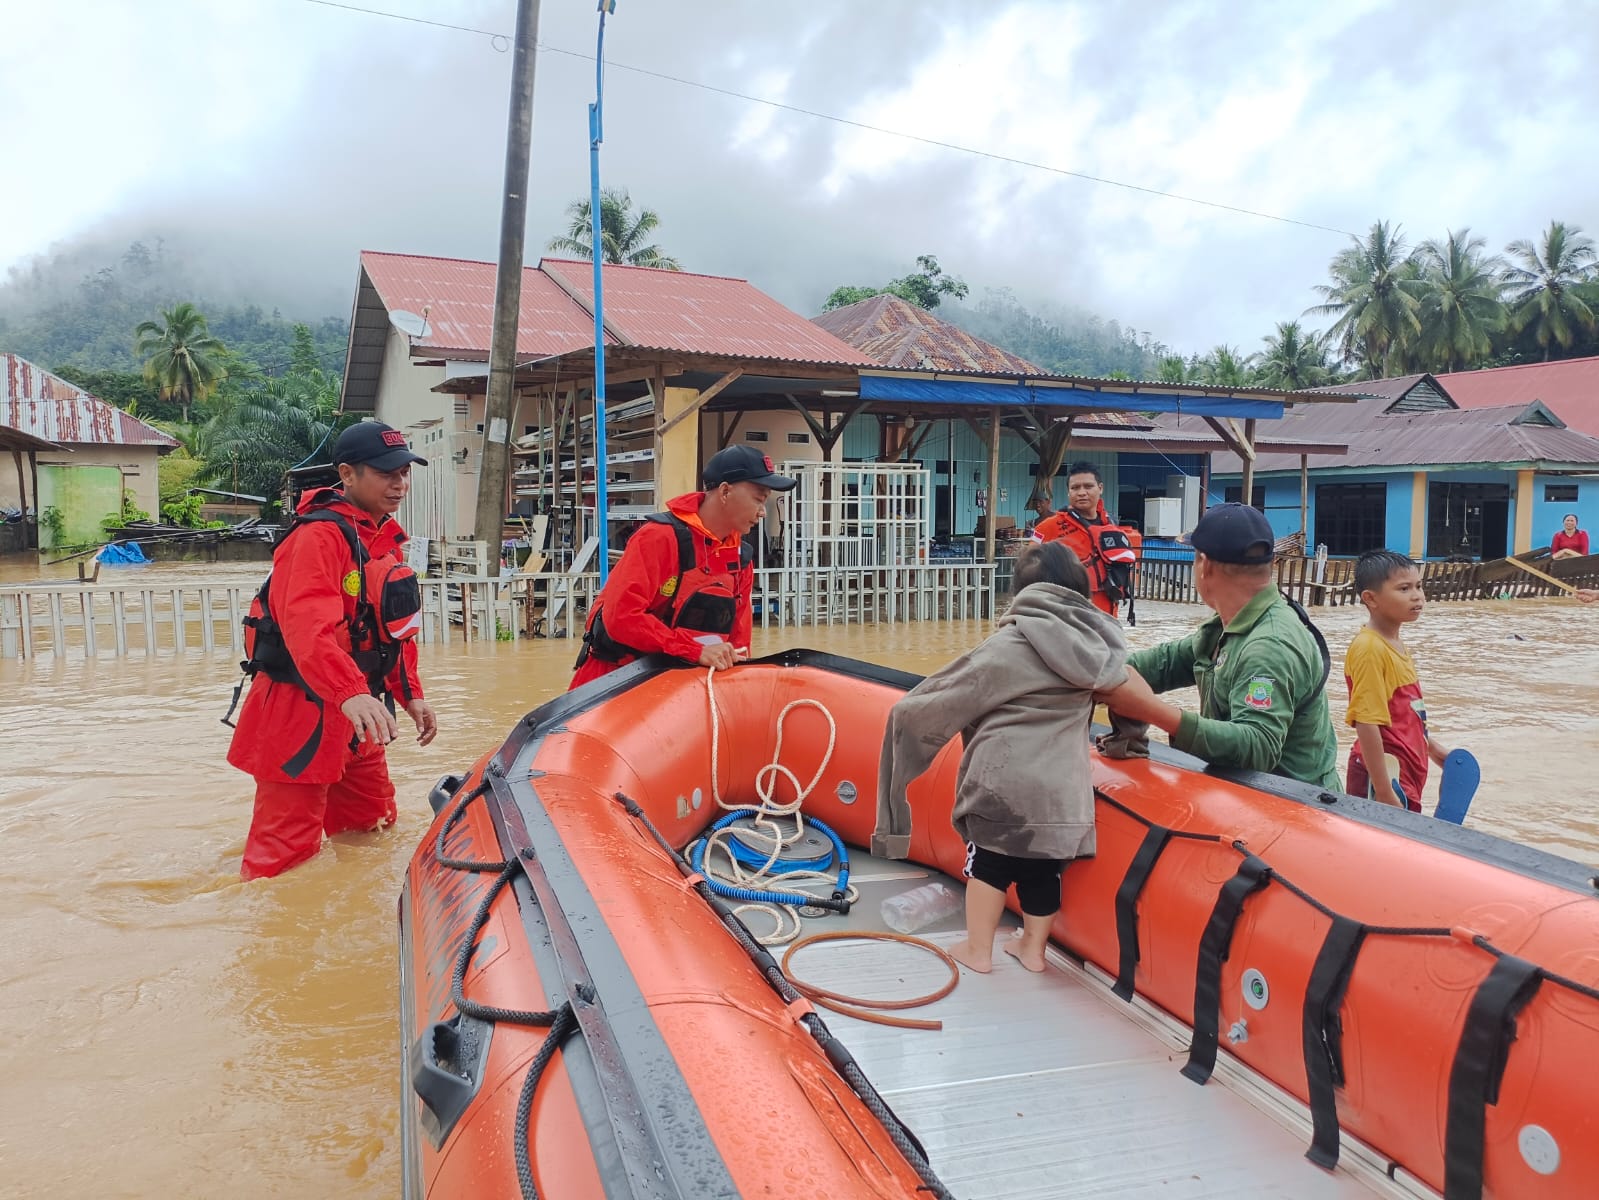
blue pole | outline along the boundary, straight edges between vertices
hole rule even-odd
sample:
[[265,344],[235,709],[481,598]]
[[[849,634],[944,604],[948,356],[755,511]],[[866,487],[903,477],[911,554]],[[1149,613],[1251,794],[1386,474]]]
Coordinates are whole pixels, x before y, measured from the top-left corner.
[[605,356],[602,271],[603,255],[599,162],[600,148],[603,138],[603,48],[606,15],[614,9],[615,0],[599,0],[599,18],[596,61],[596,101],[588,107],[591,142],[591,254],[593,265],[593,308],[595,324],[594,369],[594,448],[596,483],[596,528],[598,540],[599,580],[603,587],[609,573],[607,446],[605,381]]

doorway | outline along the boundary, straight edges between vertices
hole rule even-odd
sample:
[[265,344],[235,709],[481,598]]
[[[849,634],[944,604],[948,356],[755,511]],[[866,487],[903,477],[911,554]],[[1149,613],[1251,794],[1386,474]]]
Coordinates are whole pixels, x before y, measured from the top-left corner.
[[1427,556],[1431,558],[1462,558],[1488,560],[1504,557],[1508,551],[1509,486],[1504,484],[1463,484],[1431,482],[1428,491],[1428,523]]

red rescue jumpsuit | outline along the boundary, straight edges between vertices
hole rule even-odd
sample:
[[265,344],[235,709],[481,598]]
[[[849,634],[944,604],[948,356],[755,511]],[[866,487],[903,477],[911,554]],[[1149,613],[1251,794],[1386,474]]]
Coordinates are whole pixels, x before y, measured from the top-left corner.
[[[749,647],[752,625],[753,564],[741,562],[742,540],[736,533],[720,540],[707,530],[697,514],[705,493],[686,494],[667,501],[666,510],[691,527],[698,568],[680,577],[679,541],[672,526],[649,521],[633,535],[608,579],[589,617],[590,628],[602,605],[605,630],[612,640],[643,653],[662,652],[692,663],[700,660],[702,631],[668,624],[666,619],[693,590],[709,587],[731,590],[735,600],[732,631],[721,636],[740,649]],[[601,677],[634,660],[639,655],[626,655],[618,661],[607,661],[591,653],[574,674],[570,689]]]
[[[1091,601],[1096,607],[1113,617],[1117,616],[1119,606],[1103,592],[1105,574],[1098,558],[1098,547],[1088,524],[1072,510],[1066,509],[1057,512],[1037,523],[1031,533],[1031,540],[1038,543],[1062,541],[1072,550],[1087,569],[1092,586]],[[1096,517],[1092,523],[1095,527],[1111,523],[1101,500]]]
[[[395,789],[389,777],[384,747],[363,742],[351,750],[354,728],[339,709],[349,698],[369,692],[371,687],[351,656],[351,623],[361,582],[346,539],[334,522],[318,522],[296,530],[274,554],[269,603],[295,665],[322,704],[318,707],[297,684],[273,681],[260,672],[252,679],[230,747],[227,761],[256,778],[254,814],[240,869],[245,880],[277,875],[316,855],[326,834],[384,829],[396,820]],[[352,523],[373,561],[398,560],[407,535],[389,516],[378,522],[330,488],[303,497],[299,512],[326,506]],[[422,697],[415,640],[403,642],[399,661],[384,683],[401,704]]]

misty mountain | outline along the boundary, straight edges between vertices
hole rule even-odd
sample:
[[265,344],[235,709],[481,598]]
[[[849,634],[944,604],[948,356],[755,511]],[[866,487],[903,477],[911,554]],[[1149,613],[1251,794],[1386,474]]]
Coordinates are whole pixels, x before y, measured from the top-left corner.
[[987,289],[976,304],[944,304],[938,314],[972,334],[1032,361],[1050,373],[1098,377],[1123,376],[1134,379],[1156,379],[1161,358],[1173,351],[1146,331],[1136,331],[1084,309],[1045,304],[1034,311],[1025,306],[1009,288]]
[[309,326],[321,367],[342,375],[349,327],[345,317],[283,312],[251,301],[248,286],[221,287],[204,281],[205,270],[160,237],[135,241],[119,251],[93,239],[76,242],[11,268],[0,290],[0,350],[12,351],[46,368],[72,367],[85,371],[137,371],[141,365],[133,352],[135,326],[146,320],[159,320],[160,310],[184,300],[193,303],[206,315],[211,333],[242,359],[269,375],[281,374],[290,365],[296,321]]

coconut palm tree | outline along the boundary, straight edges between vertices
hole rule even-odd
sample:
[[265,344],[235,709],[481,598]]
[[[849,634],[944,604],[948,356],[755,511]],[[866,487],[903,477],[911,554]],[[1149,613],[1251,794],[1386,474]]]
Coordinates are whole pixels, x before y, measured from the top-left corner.
[[1315,286],[1326,302],[1306,310],[1310,314],[1335,316],[1329,335],[1336,340],[1344,362],[1356,365],[1366,377],[1381,378],[1401,364],[1421,330],[1415,268],[1407,254],[1401,229],[1380,221],[1373,224],[1366,236],[1335,255],[1328,268],[1333,283]]
[[1445,240],[1430,239],[1421,245],[1415,257],[1420,270],[1419,285],[1421,332],[1417,346],[1420,361],[1431,371],[1446,372],[1469,369],[1482,364],[1493,352],[1493,336],[1505,326],[1506,314],[1500,273],[1506,265],[1499,256],[1484,257],[1485,238],[1471,236],[1468,228],[1449,232]]
[[135,328],[135,354],[144,361],[143,373],[146,380],[157,385],[162,399],[175,399],[180,405],[183,424],[189,424],[189,405],[205,400],[227,375],[224,343],[209,333],[205,316],[189,302],[183,302],[161,312],[161,322],[145,320]]
[[[635,216],[628,191],[622,189],[605,189],[601,194],[600,224],[603,262],[678,271],[682,269],[677,260],[664,254],[659,246],[645,243],[660,223],[659,215],[650,209],[641,209]],[[550,240],[547,247],[550,251],[592,260],[592,229],[590,200],[584,199],[569,204],[566,211],[570,222],[568,233]]]
[[1530,335],[1547,362],[1554,351],[1568,351],[1580,333],[1592,333],[1597,322],[1594,307],[1585,299],[1581,285],[1593,278],[1597,263],[1593,241],[1582,235],[1580,228],[1552,220],[1537,247],[1527,240],[1516,240],[1505,248],[1514,262],[1501,271],[1514,328]]
[[1320,386],[1328,383],[1332,373],[1328,367],[1325,334],[1304,330],[1297,320],[1277,323],[1275,332],[1262,338],[1267,348],[1256,358],[1256,380],[1264,386],[1291,391]]
[[354,416],[337,414],[340,377],[315,369],[266,380],[262,386],[230,397],[225,407],[206,426],[204,444],[207,461],[206,480],[235,490],[272,497],[280,491],[284,474],[289,468],[313,461],[326,461],[335,434],[354,422]]
[[1210,353],[1201,359],[1192,377],[1199,382],[1220,387],[1242,387],[1251,383],[1253,356],[1244,356],[1235,348],[1224,344],[1214,347]]

